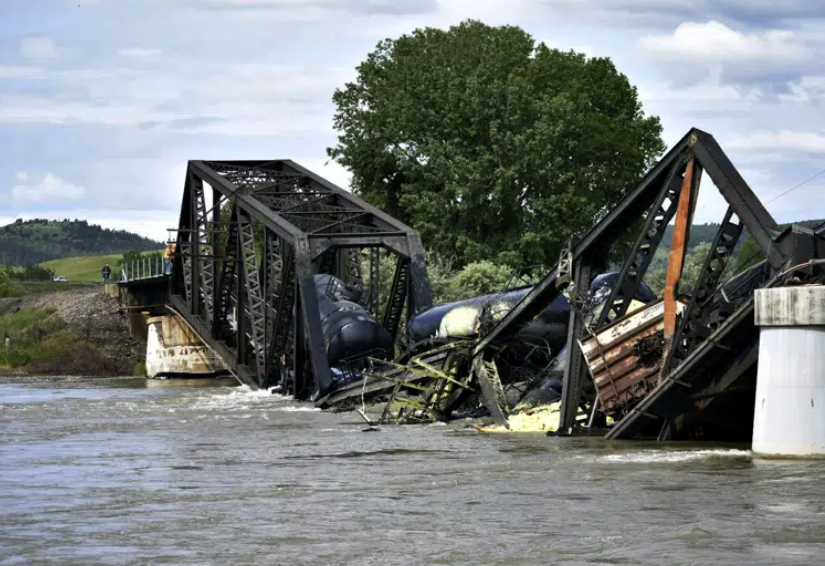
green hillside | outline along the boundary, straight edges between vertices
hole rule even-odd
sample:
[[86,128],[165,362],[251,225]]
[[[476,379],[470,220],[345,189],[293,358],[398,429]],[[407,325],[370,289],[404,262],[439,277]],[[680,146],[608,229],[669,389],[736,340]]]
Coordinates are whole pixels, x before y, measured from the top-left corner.
[[96,282],[101,281],[101,270],[106,263],[109,263],[113,277],[116,273],[116,265],[122,254],[107,255],[86,257],[75,257],[59,259],[43,262],[40,265],[54,271],[56,276],[64,276],[71,282]]
[[[708,223],[706,224],[695,224],[691,226],[688,245],[688,249],[692,250],[698,245],[704,242],[712,242],[719,227],[719,223]],[[669,249],[671,244],[673,225],[669,225],[667,228],[661,244],[661,249]],[[812,229],[822,226],[825,220],[819,219],[817,220],[808,220],[795,222],[795,223]],[[741,246],[747,238],[747,234],[740,239],[739,245]],[[789,227],[792,223],[788,223],[779,225],[783,228]]]
[[71,220],[55,221],[39,219],[24,221],[18,219],[15,223],[0,227],[0,265],[13,265],[36,264],[62,258],[75,258],[81,256],[97,256],[119,254],[130,250],[151,251],[163,248],[163,244],[126,231],[105,229],[84,220]]

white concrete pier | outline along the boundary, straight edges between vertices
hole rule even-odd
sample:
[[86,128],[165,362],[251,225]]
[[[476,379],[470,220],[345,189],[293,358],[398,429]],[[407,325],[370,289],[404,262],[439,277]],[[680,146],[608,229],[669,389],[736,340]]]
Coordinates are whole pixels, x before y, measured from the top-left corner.
[[759,456],[781,458],[825,458],[825,285],[758,289],[755,295],[755,324],[760,327],[760,346],[753,432],[753,452]]
[[188,375],[194,377],[217,374],[224,371],[224,367],[215,354],[203,344],[194,333],[174,316],[167,315],[147,319],[147,342],[146,369],[148,378]]

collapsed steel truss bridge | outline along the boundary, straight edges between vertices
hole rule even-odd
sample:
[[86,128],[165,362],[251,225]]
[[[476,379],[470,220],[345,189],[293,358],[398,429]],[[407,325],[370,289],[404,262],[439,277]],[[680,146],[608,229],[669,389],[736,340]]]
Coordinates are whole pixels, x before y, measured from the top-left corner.
[[[178,230],[171,304],[218,354],[241,381],[254,388],[282,386],[302,400],[315,389],[323,394],[332,384],[322,331],[315,274],[332,274],[362,293],[361,303],[373,316],[383,315],[381,323],[395,337],[405,311],[414,314],[432,304],[419,233],[290,160],[266,161],[189,161]],[[388,297],[379,297],[379,254],[388,252],[395,260],[394,280]],[[365,278],[362,265],[369,265]]]
[[[773,284],[792,271],[799,282],[822,278],[811,260],[825,257],[825,237],[799,225],[780,228],[710,134],[692,128],[637,185],[582,238],[571,238],[556,267],[503,316],[481,328],[478,337],[452,354],[450,363],[473,369],[488,409],[499,422],[507,420],[501,399],[495,360],[506,344],[563,292],[573,305],[567,331],[567,359],[563,373],[560,434],[572,433],[582,410],[594,416],[600,407],[581,347],[584,338],[625,318],[669,224],[675,221],[664,304],[664,351],[654,384],[622,414],[607,438],[671,437],[680,417],[716,402],[755,370],[758,335],[753,322],[753,287]],[[322,406],[346,405],[349,398],[382,395],[390,383],[356,382],[332,393],[332,373],[326,353],[315,276],[332,274],[360,292],[362,306],[396,338],[405,310],[409,318],[432,305],[423,248],[417,232],[289,160],[268,161],[189,161],[177,238],[178,247],[170,303],[241,380],[252,387],[280,386],[302,400],[317,390]],[[710,178],[726,203],[722,220],[693,290],[678,288],[691,224],[703,173]],[[735,289],[737,301],[720,291],[724,272],[745,232],[752,238],[767,259]],[[595,276],[618,264],[618,277],[602,309],[588,317],[582,316],[582,300]],[[395,260],[393,284],[387,297],[379,297],[379,254],[390,253]],[[676,312],[676,294],[690,294],[680,316]],[[630,250],[617,256],[617,248]]]

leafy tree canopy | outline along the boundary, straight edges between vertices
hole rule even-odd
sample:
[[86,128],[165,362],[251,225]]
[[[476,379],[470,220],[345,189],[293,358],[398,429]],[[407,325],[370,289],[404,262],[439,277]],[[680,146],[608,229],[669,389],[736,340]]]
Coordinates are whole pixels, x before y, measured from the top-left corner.
[[486,260],[467,264],[451,278],[445,299],[450,300],[458,300],[478,296],[503,292],[513,278],[511,269],[505,266],[495,264]]
[[736,273],[742,272],[765,259],[765,256],[756,242],[752,237],[748,237],[740,248],[736,262]]
[[538,264],[555,265],[562,245],[572,232],[584,232],[632,186],[664,150],[658,117],[645,117],[636,90],[608,58],[589,58],[582,54],[551,49],[516,26],[491,27],[470,20],[446,30],[427,28],[381,42],[358,68],[357,80],[334,92],[335,126],[340,131],[337,145],[327,150],[331,157],[352,171],[354,192],[421,231],[425,244],[458,266],[486,259],[509,265]]
[[48,268],[33,264],[27,264],[21,268],[16,268],[9,266],[5,266],[5,278],[8,280],[35,281],[49,281],[53,279],[55,275],[54,271]]

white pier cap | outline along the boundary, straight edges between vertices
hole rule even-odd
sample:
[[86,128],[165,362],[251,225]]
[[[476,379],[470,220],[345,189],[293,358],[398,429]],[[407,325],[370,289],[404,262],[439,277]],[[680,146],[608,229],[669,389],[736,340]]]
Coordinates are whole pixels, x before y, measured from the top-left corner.
[[825,458],[825,285],[757,289],[755,293],[755,324],[760,327],[760,343],[753,434],[753,450],[755,454],[770,457],[802,458],[807,457]]
[[755,295],[755,322],[758,327],[808,326],[825,326],[825,286],[821,285],[757,289]]

